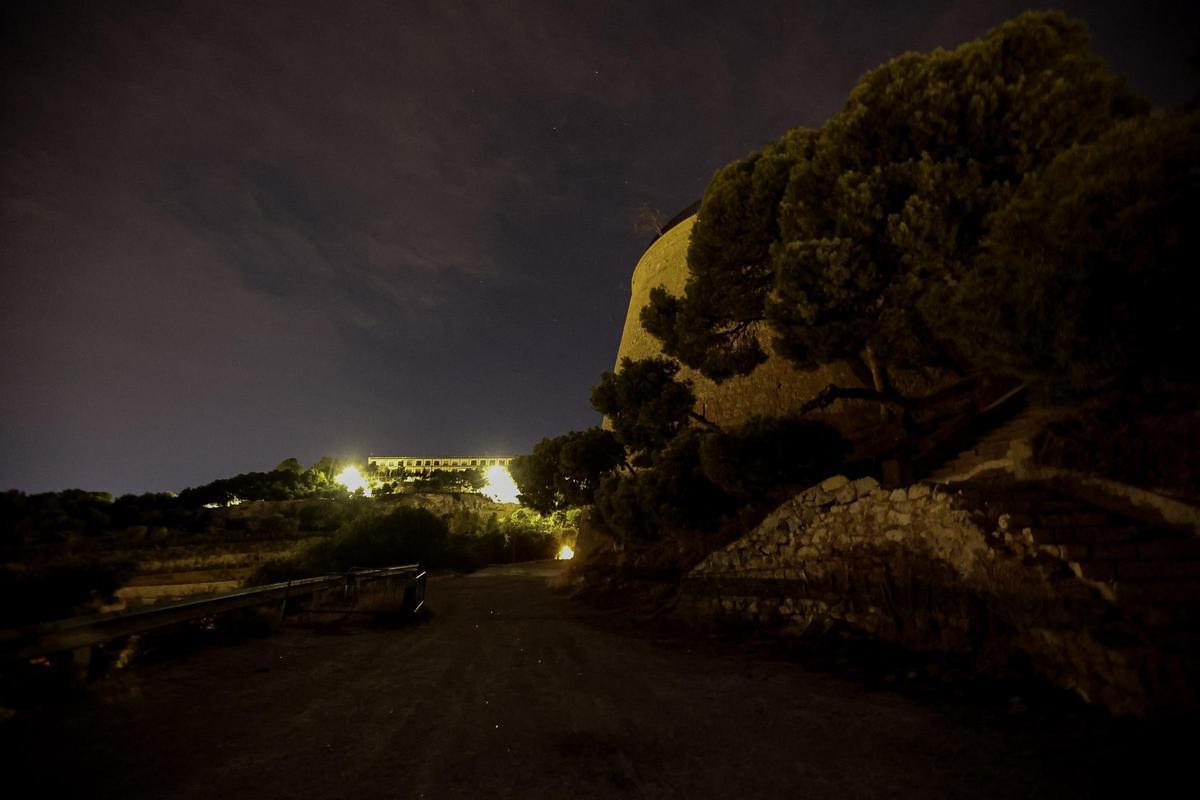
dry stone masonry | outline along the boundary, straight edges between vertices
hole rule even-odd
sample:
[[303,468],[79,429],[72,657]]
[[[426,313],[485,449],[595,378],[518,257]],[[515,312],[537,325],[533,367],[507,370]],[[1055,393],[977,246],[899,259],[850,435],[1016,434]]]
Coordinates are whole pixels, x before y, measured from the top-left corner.
[[[1109,583],[1089,579],[1057,549],[1039,545],[1038,529],[1019,525],[1031,521],[1018,515],[988,513],[967,493],[921,483],[895,490],[883,489],[872,477],[853,480],[837,475],[787,501],[764,520],[753,533],[710,555],[683,582],[686,605],[703,616],[776,628],[792,634],[841,628],[919,649],[968,655],[982,668],[1001,670],[1015,661],[1029,665],[1046,678],[1120,714],[1143,714],[1195,706],[1190,661],[1163,651],[1141,619],[1120,604]],[[1081,517],[1064,524],[1089,523]]]

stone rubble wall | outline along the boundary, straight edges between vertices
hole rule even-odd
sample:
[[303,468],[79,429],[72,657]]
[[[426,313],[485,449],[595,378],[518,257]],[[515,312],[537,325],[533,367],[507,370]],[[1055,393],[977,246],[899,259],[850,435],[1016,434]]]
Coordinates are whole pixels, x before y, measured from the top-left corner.
[[888,491],[870,477],[852,481],[837,475],[781,504],[749,535],[712,554],[689,574],[682,589],[686,609],[704,617],[776,628],[789,635],[843,628],[917,649],[968,655],[983,669],[1003,670],[1015,660],[1030,666],[1051,681],[1122,714],[1143,714],[1150,704],[1147,672],[1154,670],[1139,660],[1145,651],[1128,645],[1138,637],[1104,594],[1075,576],[1062,561],[1039,552],[1027,531],[1007,531],[1004,519],[995,527],[952,494],[924,484]]

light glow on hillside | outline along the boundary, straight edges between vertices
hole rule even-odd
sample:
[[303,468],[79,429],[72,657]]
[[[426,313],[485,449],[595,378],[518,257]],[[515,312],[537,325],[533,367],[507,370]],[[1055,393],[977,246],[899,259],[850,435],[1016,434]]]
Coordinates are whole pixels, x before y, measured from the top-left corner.
[[486,484],[481,488],[480,492],[493,501],[504,503],[513,503],[518,502],[519,490],[505,466],[495,465],[487,468],[484,474]]
[[560,547],[557,556],[557,560],[570,560],[574,554],[573,549],[565,544]]
[[361,489],[363,496],[371,497],[371,489],[366,479],[356,467],[348,466],[335,476],[334,481],[345,488],[350,492],[353,493]]

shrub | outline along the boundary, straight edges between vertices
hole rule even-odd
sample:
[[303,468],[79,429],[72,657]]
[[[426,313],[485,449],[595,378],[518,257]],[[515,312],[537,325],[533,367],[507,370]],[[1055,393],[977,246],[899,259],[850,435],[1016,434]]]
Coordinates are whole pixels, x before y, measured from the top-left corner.
[[1125,395],[1102,399],[1082,406],[1070,415],[1049,424],[1035,442],[1035,458],[1041,463],[1105,477],[1120,482],[1179,495],[1193,501],[1200,500],[1200,413],[1195,392],[1150,399]]
[[342,572],[357,568],[379,568],[417,562],[426,568],[471,571],[490,563],[552,558],[559,547],[562,524],[568,515],[543,516],[521,509],[505,520],[497,520],[495,514],[484,515],[463,510],[450,517],[449,524],[425,509],[403,506],[385,514],[367,512],[345,524],[332,537],[308,539],[296,545],[285,558],[264,563],[247,580],[247,584],[254,585]]
[[598,428],[591,428],[583,431],[575,431],[556,437],[544,439],[535,445],[532,454],[515,458],[510,466],[511,473],[521,492],[519,498],[523,505],[543,513],[590,504],[594,501],[594,494],[603,477],[624,461],[624,449],[612,433]]
[[654,541],[681,530],[706,531],[716,530],[724,516],[737,508],[733,497],[707,479],[701,466],[702,441],[709,435],[692,428],[683,432],[655,456],[651,467],[629,474],[614,474],[605,479],[596,495],[596,506],[604,522],[622,539],[638,541]]
[[1067,150],[1042,172],[1023,181],[1011,202],[992,217],[987,247],[979,265],[955,290],[931,296],[942,316],[930,315],[971,358],[997,374],[1014,376],[1037,385],[1055,396],[1088,395],[1117,384],[1151,387],[1166,382],[1195,382],[1200,375],[1193,350],[1200,333],[1200,319],[1192,306],[1200,284],[1197,268],[1200,246],[1196,223],[1200,202],[1200,113],[1150,116],[1125,121],[1097,141]]
[[128,561],[70,558],[55,561],[33,567],[0,569],[0,627],[10,627],[63,618],[96,611],[102,604],[114,601],[114,592],[134,574],[134,564]]

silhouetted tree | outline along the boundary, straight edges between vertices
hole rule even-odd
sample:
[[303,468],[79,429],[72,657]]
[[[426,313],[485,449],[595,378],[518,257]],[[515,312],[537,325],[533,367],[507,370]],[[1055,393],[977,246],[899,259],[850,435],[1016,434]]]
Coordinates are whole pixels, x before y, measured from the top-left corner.
[[549,513],[560,509],[591,504],[594,499],[594,493],[602,478],[625,461],[624,449],[611,432],[596,427],[542,440],[535,445],[531,454],[514,458],[510,465],[510,471],[521,492],[520,499],[521,503],[542,513]]
[[1194,308],[1200,282],[1200,113],[1144,116],[1124,122],[1094,142],[1071,148],[1040,172],[1025,179],[1010,202],[994,215],[979,265],[954,286],[929,296],[925,312],[943,334],[989,370],[1043,386],[1055,394],[1091,394],[1122,381],[1155,385],[1197,382],[1198,370],[1194,343],[1200,339],[1200,319]]
[[595,496],[596,506],[605,522],[620,538],[637,541],[652,541],[685,531],[711,531],[716,529],[723,518],[737,508],[737,500],[706,478],[701,465],[701,443],[712,434],[697,428],[689,428],[674,438],[669,445],[655,453],[651,467],[631,472],[614,472],[604,479]]
[[687,256],[689,275],[683,298],[674,297],[661,287],[653,289],[640,318],[645,328],[663,342],[664,351],[716,381],[749,372],[766,358],[760,339],[765,326],[765,303],[775,278],[769,255],[779,236],[777,208],[787,186],[789,172],[799,158],[810,158],[815,132],[800,128],[785,135],[782,140],[718,171],[705,192],[691,236]]
[[633,229],[635,233],[657,236],[661,235],[663,226],[667,220],[666,214],[656,207],[652,206],[644,201],[634,213]]
[[679,364],[668,359],[656,358],[635,361],[627,357],[622,359],[619,371],[602,373],[600,382],[592,391],[592,407],[608,417],[618,441],[631,451],[653,452],[662,448],[691,421],[697,421],[709,427],[717,427],[693,409],[697,400],[689,382],[676,380]]

